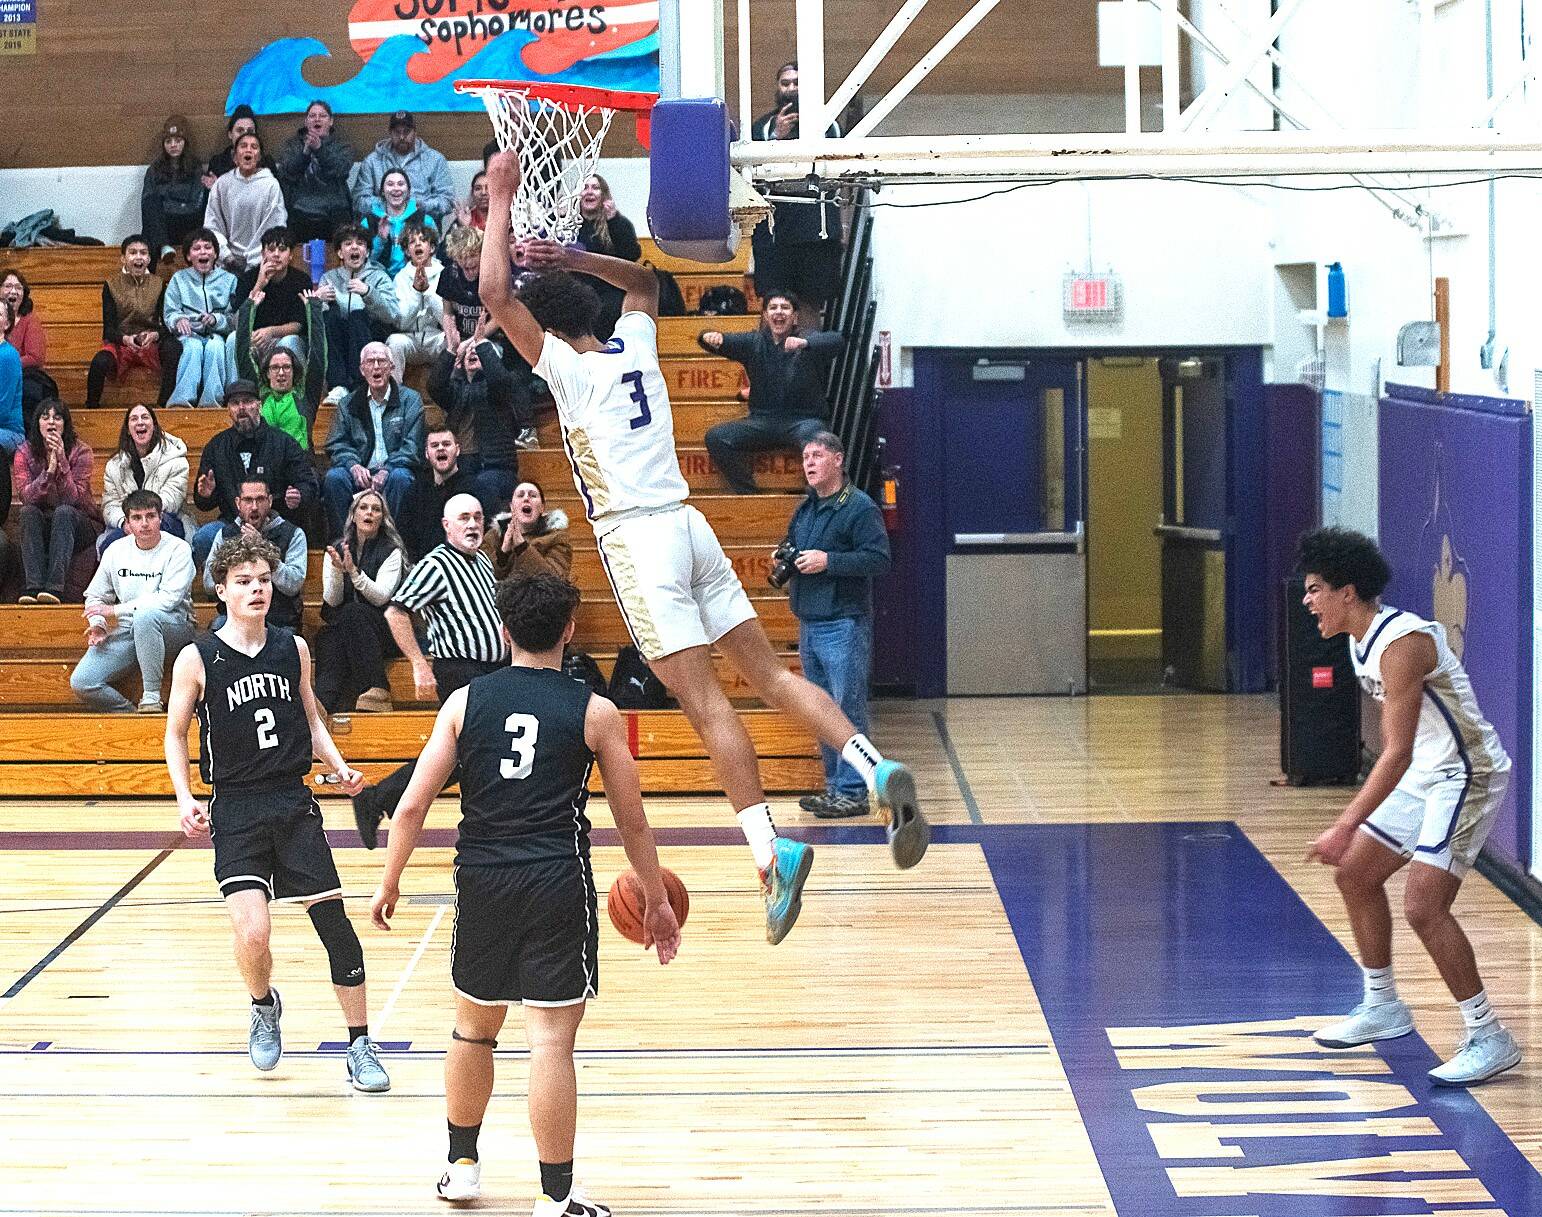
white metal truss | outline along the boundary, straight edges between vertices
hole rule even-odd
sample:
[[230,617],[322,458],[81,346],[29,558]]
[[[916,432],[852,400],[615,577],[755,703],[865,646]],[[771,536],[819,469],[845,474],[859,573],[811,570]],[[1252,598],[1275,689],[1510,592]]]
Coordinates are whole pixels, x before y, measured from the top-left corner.
[[[1180,10],[1180,0],[1122,0],[1127,43],[1124,71],[1124,133],[977,135],[879,137],[871,133],[1001,1],[977,0],[906,74],[871,105],[845,138],[825,139],[823,134],[931,0],[905,0],[849,75],[834,91],[827,90],[824,54],[824,0],[797,0],[796,7],[802,137],[790,141],[741,141],[733,146],[733,164],[757,182],[816,177],[833,181],[1013,181],[1063,177],[1268,177],[1294,175],[1542,173],[1542,128],[1506,134],[1492,127],[1343,130],[1304,88],[1276,43],[1308,0],[1280,0],[1266,19],[1248,26],[1220,2],[1207,11],[1225,20],[1204,31]],[[1142,132],[1140,69],[1135,51],[1137,15],[1143,5],[1155,6],[1161,14],[1161,90],[1163,130]],[[1213,129],[1228,98],[1244,89],[1264,101],[1288,130],[1245,132]],[[1205,85],[1186,107],[1180,104],[1184,40],[1213,61]],[[1274,68],[1317,113],[1309,120],[1255,78],[1261,64]],[[749,121],[749,0],[739,0],[740,109]],[[1422,49],[1433,52],[1435,0],[1410,0],[1419,8]],[[1492,99],[1481,123],[1489,123],[1520,82]],[[1434,54],[1420,54],[1421,70],[1428,71]],[[1397,193],[1383,183],[1364,181],[1370,188]],[[1427,78],[1425,96],[1435,95]]]

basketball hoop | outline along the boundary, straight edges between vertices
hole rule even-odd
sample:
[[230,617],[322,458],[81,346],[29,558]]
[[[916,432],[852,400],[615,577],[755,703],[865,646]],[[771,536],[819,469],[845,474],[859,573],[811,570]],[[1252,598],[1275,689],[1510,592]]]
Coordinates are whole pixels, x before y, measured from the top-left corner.
[[512,208],[512,230],[518,240],[535,235],[566,243],[573,241],[583,222],[578,203],[584,180],[591,174],[612,121],[618,110],[634,113],[638,138],[645,148],[649,145],[649,115],[657,94],[603,89],[575,85],[493,80],[461,80],[454,85],[457,92],[479,95],[492,121],[498,144],[504,151],[517,150],[522,178]]

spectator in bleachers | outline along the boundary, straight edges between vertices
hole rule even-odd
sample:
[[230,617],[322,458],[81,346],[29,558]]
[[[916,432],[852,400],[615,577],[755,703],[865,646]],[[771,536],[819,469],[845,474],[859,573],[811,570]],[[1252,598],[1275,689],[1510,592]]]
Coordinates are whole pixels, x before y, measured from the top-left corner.
[[142,228],[156,259],[166,259],[183,247],[190,236],[203,226],[207,195],[200,164],[191,147],[188,120],[180,114],[166,118],[160,137],[160,152],[146,170],[141,193]]
[[69,408],[56,399],[40,404],[25,441],[16,449],[11,478],[21,502],[21,542],[24,584],[20,604],[57,604],[62,601],[68,569],[74,555],[93,543],[102,528],[101,514],[92,489],[93,453],[91,447],[76,436]]
[[169,404],[176,406],[213,406],[222,403],[228,368],[228,339],[233,330],[236,276],[218,265],[218,240],[210,230],[201,227],[188,236],[184,249],[188,265],[174,274],[166,287],[163,306],[164,324],[180,341],[181,353]]
[[157,528],[181,539],[187,536],[186,523],[181,516],[188,490],[189,468],[186,444],[179,438],[164,432],[153,408],[138,403],[126,410],[116,450],[105,466],[102,512],[106,530],[98,541],[98,553],[125,535],[125,505],[129,496],[140,489],[155,493],[161,506]]
[[[837,289],[843,248],[843,230],[839,205],[816,187],[801,182],[775,183],[777,195],[805,195],[820,202],[773,202],[771,216],[759,224],[752,236],[755,289],[762,298],[775,291],[791,292],[806,310],[805,322],[814,326],[826,301]],[[797,62],[789,62],[777,70],[775,107],[755,121],[751,128],[751,140],[786,140],[799,138],[799,76]],[[843,132],[833,120],[825,133],[828,138],[839,138]]]
[[454,222],[485,231],[489,199],[489,193],[486,181],[486,168],[475,173],[470,185],[468,199],[464,202],[457,202],[454,212]]
[[755,494],[752,453],[780,449],[798,451],[828,425],[824,385],[829,360],[844,342],[840,334],[823,332],[802,333],[798,326],[798,301],[789,293],[777,292],[764,299],[761,326],[752,333],[726,334],[707,330],[697,337],[701,347],[743,364],[749,380],[748,417],[717,424],[708,430],[704,441],[713,460],[735,493]]
[[89,364],[85,407],[98,407],[107,378],[117,379],[134,366],[144,367],[160,377],[159,404],[166,404],[175,380],[179,350],[177,342],[164,328],[162,303],[166,285],[152,270],[151,248],[143,235],[135,234],[122,241],[120,271],[102,284],[102,345]]
[[406,232],[409,227],[421,227],[437,238],[438,227],[433,217],[427,214],[413,196],[410,179],[404,170],[393,169],[386,171],[381,188],[382,198],[361,215],[360,224],[369,241],[369,258],[393,277],[407,262],[405,247]]
[[314,639],[314,687],[318,699],[329,714],[352,711],[389,712],[393,707],[384,662],[401,654],[386,623],[384,611],[405,572],[404,546],[382,496],[372,488],[354,494],[342,535],[327,547],[323,565],[323,626]]
[[420,470],[403,501],[402,509],[396,516],[409,560],[415,562],[443,541],[442,518],[446,501],[458,494],[475,495],[476,486],[473,473],[461,467],[461,451],[454,432],[446,425],[441,424],[428,430],[424,441],[424,462],[427,471]]
[[310,341],[307,299],[312,291],[312,280],[306,272],[292,265],[292,237],[286,226],[278,225],[261,234],[261,262],[239,274],[232,302],[237,310],[237,322],[226,343],[227,380],[253,378],[271,348],[281,346],[291,351],[298,361],[304,362]]
[[324,274],[313,295],[324,304],[323,316],[327,342],[327,384],[331,387],[325,401],[335,404],[361,384],[360,359],[363,349],[372,342],[381,342],[391,333],[397,322],[397,301],[394,280],[380,264],[369,259],[365,234],[353,225],[340,226],[331,236],[339,265]]
[[369,218],[384,203],[383,187],[386,174],[392,169],[404,171],[410,181],[411,193],[424,213],[438,221],[452,214],[455,201],[448,165],[443,155],[428,146],[417,135],[414,116],[407,111],[397,111],[389,118],[388,135],[360,162],[353,188],[354,214]]
[[30,285],[20,270],[10,269],[0,275],[0,300],[5,300],[11,307],[11,326],[7,339],[19,354],[22,368],[21,403],[23,420],[30,421],[38,402],[58,396],[58,388],[52,376],[45,371],[46,351],[46,333],[30,293]]
[[[583,221],[576,239],[587,251],[632,261],[641,261],[642,252],[633,223],[618,211],[606,179],[597,174],[591,174],[583,183],[578,201]],[[594,290],[600,306],[595,318],[594,335],[602,340],[607,340],[621,314],[624,297],[623,290],[595,277],[577,276]]]
[[0,526],[8,517],[12,501],[11,460],[24,442],[27,424],[23,419],[22,396],[22,368],[20,355],[9,341],[15,315],[14,306],[6,299],[0,296],[0,449],[5,455],[5,468],[0,479]]
[[[234,170],[237,159],[236,146],[242,135],[257,134],[255,113],[249,105],[241,104],[233,110],[227,121],[228,144],[212,155],[207,170],[202,180],[205,189],[212,190],[216,179]],[[264,153],[261,158],[260,165],[276,175],[277,167],[271,157]]]
[[444,303],[437,290],[444,267],[434,255],[434,241],[425,228],[416,225],[403,232],[408,263],[396,274],[394,285],[398,313],[395,331],[385,338],[392,357],[395,379],[404,383],[407,365],[431,364],[445,348],[444,322]]
[[509,507],[495,517],[483,547],[493,561],[496,576],[500,581],[511,577],[547,573],[567,578],[571,569],[573,549],[567,533],[569,521],[565,512],[558,508],[547,510],[542,488],[536,482],[525,480],[515,488]]
[[332,107],[324,100],[314,100],[308,105],[300,128],[281,145],[277,157],[277,176],[282,187],[290,226],[297,243],[319,238],[330,239],[337,227],[354,219],[348,179],[358,158],[353,148],[335,129]]
[[273,172],[262,164],[262,143],[255,133],[241,135],[235,144],[236,162],[234,170],[219,177],[210,191],[204,225],[218,237],[223,264],[237,274],[262,262],[266,234],[286,224],[287,214],[281,188]]
[[291,436],[305,453],[311,451],[311,431],[317,404],[303,388],[304,371],[297,368],[293,353],[285,347],[276,346],[269,349],[262,365],[260,416],[263,421]]
[[321,483],[330,534],[341,534],[353,493],[369,487],[381,492],[394,517],[400,517],[403,498],[413,483],[413,471],[422,450],[425,423],[422,399],[415,390],[398,384],[393,378],[390,354],[384,342],[366,345],[359,360],[363,383],[338,404],[325,445],[331,465]]
[[[272,599],[267,618],[269,625],[279,625],[300,632],[303,615],[303,589],[308,567],[308,541],[301,527],[273,512],[273,490],[268,481],[253,473],[240,478],[236,500],[237,518],[221,525],[203,566],[203,584],[208,592],[215,593],[213,562],[221,545],[241,535],[259,535],[271,542],[279,552],[280,564],[272,573]],[[224,615],[221,611],[211,628],[220,629]]]
[[274,490],[286,513],[302,514],[317,497],[317,479],[310,459],[291,436],[262,421],[257,390],[251,381],[239,380],[227,384],[225,404],[233,425],[212,437],[202,452],[194,492],[194,503],[202,511],[218,509],[219,518],[198,528],[193,540],[194,561],[201,569],[221,527],[238,519],[237,497],[242,479],[247,476],[263,478]]
[[428,392],[445,413],[445,423],[455,434],[459,445],[461,467],[473,475],[476,494],[488,519],[507,502],[518,480],[518,434],[533,422],[533,409],[528,380],[514,377],[503,365],[493,342],[465,342],[453,353],[447,350],[440,356],[429,379]]
[[448,258],[438,283],[437,292],[443,301],[443,325],[446,351],[457,351],[466,339],[482,339],[491,323],[481,302],[478,289],[483,233],[473,226],[455,226],[446,237],[445,247]]
[[195,570],[188,542],[162,529],[162,499],[150,489],[131,491],[122,502],[128,532],[109,545],[85,593],[86,651],[69,678],[73,692],[86,706],[107,711],[130,711],[135,705],[108,683],[137,665],[141,674],[142,694],[137,709],[142,713],[163,713],[162,690],[166,652],[176,655],[194,637],[195,625],[190,594]]

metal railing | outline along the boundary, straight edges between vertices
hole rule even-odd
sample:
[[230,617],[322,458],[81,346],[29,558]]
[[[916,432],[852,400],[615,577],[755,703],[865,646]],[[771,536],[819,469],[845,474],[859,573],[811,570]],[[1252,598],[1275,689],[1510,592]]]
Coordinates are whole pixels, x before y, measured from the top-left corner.
[[854,484],[871,493],[880,471],[879,444],[874,430],[878,394],[876,386],[879,353],[873,342],[877,303],[872,299],[873,276],[872,235],[872,213],[868,203],[868,190],[859,191],[853,209],[850,237],[842,261],[840,289],[826,309],[825,329],[842,334],[844,342],[840,355],[832,362],[827,387],[831,427],[846,447],[846,471]]

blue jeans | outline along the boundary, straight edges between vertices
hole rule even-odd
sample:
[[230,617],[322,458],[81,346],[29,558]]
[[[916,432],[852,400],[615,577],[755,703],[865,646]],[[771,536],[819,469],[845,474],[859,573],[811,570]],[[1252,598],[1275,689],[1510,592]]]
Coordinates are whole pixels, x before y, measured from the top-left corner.
[[195,568],[195,585],[200,581],[208,555],[226,522],[219,518],[199,526],[192,539],[191,544]]
[[222,403],[227,375],[227,342],[225,336],[216,334],[206,335],[191,334],[180,338],[181,354],[169,404],[211,406]]
[[136,610],[129,624],[117,626],[100,646],[89,646],[70,678],[72,690],[83,703],[92,708],[109,711],[131,710],[134,705],[108,683],[137,665],[141,669],[142,697],[160,700],[167,651],[177,653],[192,640],[195,630],[193,620],[181,611],[168,612],[142,607]]
[[[851,721],[857,732],[866,734],[868,730],[868,696],[872,643],[872,622],[870,616],[819,621],[799,621],[799,655],[806,678],[829,694]],[[864,779],[831,748],[822,744],[820,750],[825,772],[826,792],[866,801],[867,789]]]
[[[327,471],[322,481],[321,496],[325,507],[329,539],[341,536],[352,499],[359,490],[349,469],[335,467]],[[413,475],[406,470],[393,468],[388,473],[381,493],[393,519],[399,519],[404,498],[414,483]]]

